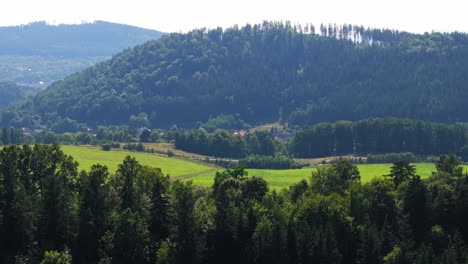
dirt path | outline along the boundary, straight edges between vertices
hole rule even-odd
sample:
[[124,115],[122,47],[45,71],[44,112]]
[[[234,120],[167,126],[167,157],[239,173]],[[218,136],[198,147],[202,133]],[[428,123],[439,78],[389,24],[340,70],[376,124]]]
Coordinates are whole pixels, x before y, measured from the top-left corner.
[[172,177],[171,176],[171,180],[181,180],[190,178],[195,177],[209,173],[213,172],[213,173],[219,170],[219,168],[214,168],[216,169],[212,169],[203,171],[196,173],[180,175]]

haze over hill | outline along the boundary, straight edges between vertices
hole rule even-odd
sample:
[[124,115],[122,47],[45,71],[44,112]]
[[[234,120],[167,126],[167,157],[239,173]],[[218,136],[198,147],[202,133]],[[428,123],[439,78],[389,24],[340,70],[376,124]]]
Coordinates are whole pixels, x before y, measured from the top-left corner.
[[275,22],[266,22],[260,25],[211,30],[195,30],[186,34],[172,34],[125,51],[106,61],[67,78],[39,94],[24,104],[18,106],[2,118],[2,125],[37,126],[52,122],[59,118],[67,118],[91,125],[128,124],[131,119],[137,116],[148,121],[149,126],[169,126],[176,124],[185,127],[193,127],[197,121],[206,122],[210,117],[233,114],[249,123],[256,124],[274,121],[289,121],[289,125],[303,125],[344,119],[355,120],[370,117],[388,116],[407,117],[445,122],[467,121],[468,106],[465,101],[468,95],[466,70],[468,66],[468,35],[461,33],[442,34],[438,33],[420,35],[388,30],[369,29],[359,26],[346,25],[342,26],[326,25],[302,28]]
[[33,88],[25,86],[16,85],[16,84],[12,82],[0,81],[0,109],[1,109],[20,99],[25,97],[25,96],[34,94],[35,92]]
[[38,22],[20,26],[0,27],[0,79],[33,86],[45,87],[52,82],[62,79],[66,76],[84,69],[110,57],[126,48],[130,48],[150,40],[159,38],[162,33],[158,31],[102,21],[73,25],[50,25],[43,22]]

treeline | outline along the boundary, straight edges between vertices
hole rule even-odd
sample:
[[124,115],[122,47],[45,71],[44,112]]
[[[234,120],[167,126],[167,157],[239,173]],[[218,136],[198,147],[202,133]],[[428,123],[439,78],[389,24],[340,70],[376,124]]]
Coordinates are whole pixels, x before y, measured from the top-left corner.
[[420,160],[413,153],[409,152],[404,152],[400,153],[396,153],[376,154],[371,154],[367,155],[367,160],[366,158],[367,163],[393,163],[399,161],[405,161],[413,163],[417,162]]
[[19,129],[11,128],[7,128],[5,127],[0,130],[0,146],[6,144],[23,144],[24,142],[24,137],[23,139],[22,131]]
[[386,153],[409,152],[416,154],[428,155],[433,154],[438,155],[443,153],[458,152],[467,144],[468,136],[466,127],[462,125],[452,125],[428,122],[419,120],[391,118],[373,118],[354,122],[348,121],[341,121],[333,123],[321,123],[304,129],[298,132],[291,143],[290,148],[291,153],[297,157],[320,157],[337,155],[356,154],[381,154]]
[[305,166],[305,164],[301,164],[297,163],[292,159],[287,157],[281,156],[276,156],[272,157],[272,156],[251,155],[239,160],[238,165],[242,166],[246,168],[263,169],[295,169],[300,168]]
[[[468,68],[468,36],[463,33],[434,33],[422,35],[345,25],[298,26],[279,22],[265,22],[261,24],[211,30],[201,29],[182,34],[171,34],[123,52],[106,61],[56,83],[24,104],[18,105],[6,116],[1,119],[1,125],[22,127],[43,126],[54,122],[58,116],[71,119],[89,126],[106,125],[126,125],[132,122],[132,117],[146,116],[147,127],[169,127],[174,124],[187,129],[194,128],[198,122],[217,123],[216,116],[237,116],[246,123],[254,125],[279,121],[299,126],[339,120],[357,120],[372,117],[393,116],[415,118],[443,122],[466,122],[468,90],[464,89],[468,78],[464,69]],[[221,120],[230,127],[232,120]]]
[[120,142],[144,142],[173,141],[175,137],[176,131],[167,131],[142,129],[142,131],[126,127],[98,127],[94,132],[94,130],[86,132],[74,132],[56,133],[52,131],[35,130],[31,131],[28,129],[17,129],[12,127],[4,128],[0,129],[0,145],[21,144],[50,144],[55,143],[68,145],[72,144],[79,145],[99,145],[114,144]]
[[270,132],[257,131],[252,134],[248,134],[244,136],[236,135],[231,132],[225,130],[219,129],[212,133],[208,133],[202,129],[185,132],[178,133],[175,138],[175,147],[179,149],[191,152],[210,156],[236,158],[242,158],[248,155],[254,155],[273,156],[275,153],[277,144]]
[[221,115],[211,118],[205,123],[199,123],[199,127],[204,129],[208,131],[209,132],[214,132],[216,129],[235,130],[247,129],[250,128],[250,125],[241,120],[239,115],[222,115],[221,113]]
[[388,178],[377,178],[362,185],[357,167],[346,161],[314,171],[309,182],[304,180],[279,192],[269,191],[267,183],[261,178],[249,177],[243,168],[239,167],[216,173],[213,186],[207,189],[196,187],[189,182],[171,181],[158,169],[140,165],[134,158],[127,157],[113,175],[105,166],[93,165],[88,172],[77,172],[77,164],[72,157],[64,155],[57,145],[37,146],[9,146],[0,150],[0,229],[0,263],[38,263],[42,260],[63,263],[235,263],[467,263],[468,222],[468,203],[465,198],[468,194],[468,176],[463,174],[458,160],[453,156],[441,156],[436,165],[438,171],[425,181],[414,174],[414,167],[404,162],[395,163]]
[[356,155],[368,156],[371,163],[380,162],[394,162],[400,160],[405,160],[413,162],[417,161],[417,156],[439,155],[445,153],[456,153],[465,159],[468,155],[468,131],[465,124],[443,124],[411,119],[387,118],[373,118],[357,121],[340,121],[333,123],[322,123],[299,130],[289,142],[281,143],[274,139],[271,132],[257,132],[243,136],[224,130],[218,130],[213,133],[208,133],[202,129],[185,132],[175,132],[175,146],[179,149],[200,154],[219,157],[240,158],[252,155],[275,156],[275,153],[299,158],[324,157],[333,156]]

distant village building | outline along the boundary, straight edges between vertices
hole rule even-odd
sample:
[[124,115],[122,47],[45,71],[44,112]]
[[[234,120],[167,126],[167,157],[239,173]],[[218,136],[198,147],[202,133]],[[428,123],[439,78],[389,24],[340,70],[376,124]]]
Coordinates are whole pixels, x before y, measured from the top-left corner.
[[241,137],[244,137],[249,134],[248,133],[246,130],[239,130],[237,131],[236,131],[232,134],[237,135]]
[[23,127],[21,130],[23,135],[30,135],[32,131],[31,130],[31,129]]

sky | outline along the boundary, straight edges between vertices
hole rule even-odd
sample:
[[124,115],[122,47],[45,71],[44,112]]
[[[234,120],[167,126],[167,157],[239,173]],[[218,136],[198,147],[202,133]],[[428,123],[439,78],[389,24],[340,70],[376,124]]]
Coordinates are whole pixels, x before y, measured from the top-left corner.
[[301,24],[312,23],[316,25],[331,23],[341,24],[346,23],[361,25],[368,27],[394,29],[418,33],[437,31],[449,32],[458,31],[468,32],[468,1],[462,0],[326,0],[224,0],[80,0],[5,0],[0,10],[0,26],[4,26],[25,24],[36,21],[46,21],[52,24],[91,22],[97,20],[108,21],[159,30],[165,32],[186,32],[196,28],[204,28],[229,27],[235,25],[243,26],[247,23],[259,23],[265,20],[276,21],[288,21]]

